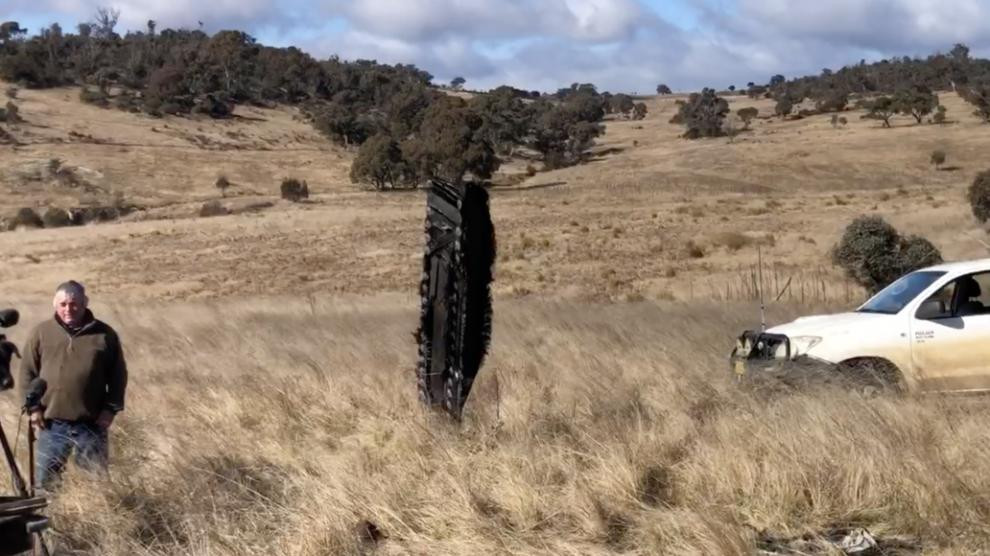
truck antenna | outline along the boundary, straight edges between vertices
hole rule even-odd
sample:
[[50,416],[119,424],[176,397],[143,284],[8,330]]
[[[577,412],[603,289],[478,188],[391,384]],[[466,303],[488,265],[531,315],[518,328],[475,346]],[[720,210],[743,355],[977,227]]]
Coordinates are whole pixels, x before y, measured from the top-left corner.
[[761,245],[757,244],[758,252],[758,259],[759,291],[761,327],[761,333],[766,331],[765,306],[763,276],[762,259],[762,252]]

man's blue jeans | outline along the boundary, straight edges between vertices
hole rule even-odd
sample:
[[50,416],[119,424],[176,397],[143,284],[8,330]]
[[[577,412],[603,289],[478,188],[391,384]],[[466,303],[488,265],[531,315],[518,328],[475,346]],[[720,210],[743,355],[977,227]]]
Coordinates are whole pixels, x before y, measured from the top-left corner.
[[104,473],[107,467],[108,455],[107,431],[94,423],[56,420],[46,420],[46,428],[39,431],[36,456],[36,482],[41,488],[49,489],[59,477],[73,451],[75,453],[75,464],[89,471]]

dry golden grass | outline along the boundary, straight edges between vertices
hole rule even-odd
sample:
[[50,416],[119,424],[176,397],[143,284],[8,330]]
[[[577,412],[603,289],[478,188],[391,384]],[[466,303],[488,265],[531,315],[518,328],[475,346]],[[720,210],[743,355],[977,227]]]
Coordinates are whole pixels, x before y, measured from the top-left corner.
[[[785,539],[844,525],[865,525],[882,538],[918,539],[931,554],[975,554],[990,543],[987,405],[984,399],[868,398],[830,389],[770,395],[745,391],[731,381],[725,358],[736,333],[757,320],[754,264],[761,249],[773,323],[808,310],[807,304],[849,307],[863,295],[827,263],[827,253],[848,221],[862,213],[880,213],[903,231],[927,236],[951,259],[984,255],[984,233],[972,219],[962,194],[976,172],[985,169],[990,137],[956,95],[942,94],[953,125],[920,127],[899,119],[889,131],[848,112],[849,125],[833,130],[827,114],[798,121],[758,120],[734,140],[680,141],[670,120],[673,98],[651,98],[646,121],[611,121],[589,164],[527,176],[524,160],[507,165],[491,194],[498,241],[495,344],[460,427],[423,412],[415,399],[413,365],[423,206],[422,192],[374,193],[347,180],[348,153],[329,144],[287,109],[240,111],[251,120],[154,119],[79,105],[75,89],[22,92],[18,146],[0,146],[0,210],[107,202],[118,194],[147,208],[115,224],[0,234],[0,304],[23,308],[26,322],[12,336],[22,342],[30,323],[46,316],[45,300],[55,283],[71,276],[88,283],[102,315],[121,330],[133,372],[128,407],[114,435],[111,483],[92,483],[75,473],[53,507],[59,545],[88,554],[290,554],[442,554],[751,554],[762,534]],[[202,202],[220,198],[214,184],[220,174],[234,183],[221,203],[232,210],[271,200],[261,211],[198,219]],[[90,188],[24,177],[53,157],[78,170]],[[276,200],[278,181],[288,174],[308,181],[314,198],[299,205]],[[927,162],[932,148],[944,149],[956,171],[936,171]],[[6,430],[15,431],[13,395],[4,394],[0,410]],[[771,102],[732,97],[732,108],[754,105],[768,115]],[[358,532],[367,521],[388,537],[374,544]]]
[[[760,533],[786,538],[842,525],[865,526],[879,537],[915,539],[932,554],[974,553],[990,543],[989,407],[981,400],[870,398],[832,390],[768,394],[747,392],[732,381],[726,362],[726,345],[738,329],[755,321],[754,307],[736,304],[581,304],[562,302],[498,302],[493,350],[460,427],[422,410],[416,401],[413,372],[415,311],[413,299],[326,299],[96,307],[122,331],[133,375],[128,404],[113,433],[110,483],[85,480],[74,467],[53,508],[57,544],[88,554],[309,555],[370,553],[375,543],[361,540],[361,523],[372,522],[386,538],[377,543],[380,554],[752,554]],[[4,427],[14,431],[14,403],[3,397]],[[802,307],[776,308],[774,320],[795,315]],[[28,321],[45,315],[44,305],[33,305]]]

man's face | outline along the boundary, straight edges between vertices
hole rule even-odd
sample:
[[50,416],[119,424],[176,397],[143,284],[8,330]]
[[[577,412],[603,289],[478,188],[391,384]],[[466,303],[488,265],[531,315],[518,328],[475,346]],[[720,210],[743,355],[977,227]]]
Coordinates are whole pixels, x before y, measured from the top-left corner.
[[62,322],[69,326],[76,326],[82,323],[86,308],[86,301],[85,297],[63,292],[59,292],[55,297],[54,302],[55,310],[57,315]]

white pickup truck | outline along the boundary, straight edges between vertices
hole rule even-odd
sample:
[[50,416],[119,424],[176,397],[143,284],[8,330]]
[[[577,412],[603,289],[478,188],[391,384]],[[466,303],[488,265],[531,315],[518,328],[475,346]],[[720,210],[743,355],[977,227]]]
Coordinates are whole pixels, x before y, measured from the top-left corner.
[[990,259],[936,265],[906,274],[853,311],[845,313],[802,317],[764,331],[747,331],[740,336],[731,357],[734,372],[741,376],[772,372],[795,362],[834,364],[836,371],[868,368],[874,380],[911,391],[969,391],[990,390]]

